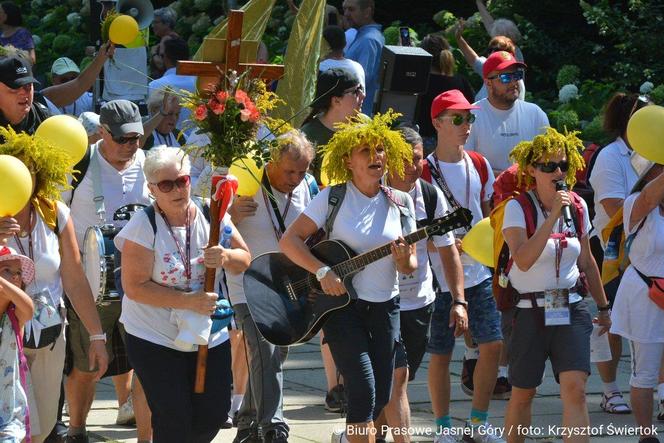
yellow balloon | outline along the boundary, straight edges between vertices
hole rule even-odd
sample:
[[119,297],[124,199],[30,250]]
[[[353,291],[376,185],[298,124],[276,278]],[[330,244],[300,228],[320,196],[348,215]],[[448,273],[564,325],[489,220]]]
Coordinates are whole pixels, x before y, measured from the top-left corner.
[[627,136],[630,146],[640,155],[649,160],[659,164],[664,164],[664,107],[653,105],[649,105],[640,109],[633,114],[628,123],[627,130]]
[[327,175],[326,171],[327,161],[327,156],[324,156],[324,157],[321,163],[320,177],[321,183],[324,186],[322,187],[333,186],[339,183],[336,181],[331,181]]
[[234,162],[229,169],[229,174],[234,175],[238,180],[238,185],[237,194],[243,196],[252,196],[256,194],[260,188],[261,181],[263,173],[263,168],[259,169],[256,163],[253,159],[245,157]]
[[486,266],[493,267],[493,230],[490,223],[490,219],[487,217],[472,227],[462,240],[462,250],[475,260]]
[[120,15],[112,21],[109,30],[109,38],[114,44],[125,45],[129,44],[135,40],[139,32],[139,28],[135,19],[128,15]]
[[0,188],[6,191],[0,193],[0,216],[15,216],[28,202],[32,192],[32,177],[30,172],[26,166],[17,158],[9,155],[0,155]]
[[88,139],[86,131],[82,124],[74,117],[67,115],[57,115],[48,118],[41,123],[35,132],[35,136],[40,138],[52,145],[52,146],[65,152],[70,156],[73,166],[83,158],[88,146]]

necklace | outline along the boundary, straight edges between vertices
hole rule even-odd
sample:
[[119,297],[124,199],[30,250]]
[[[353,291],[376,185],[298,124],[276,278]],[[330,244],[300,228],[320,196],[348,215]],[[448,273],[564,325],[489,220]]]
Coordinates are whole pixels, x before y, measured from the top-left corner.
[[25,238],[29,235],[32,229],[33,216],[33,212],[32,207],[30,207],[28,217],[27,228],[19,230],[18,237]]

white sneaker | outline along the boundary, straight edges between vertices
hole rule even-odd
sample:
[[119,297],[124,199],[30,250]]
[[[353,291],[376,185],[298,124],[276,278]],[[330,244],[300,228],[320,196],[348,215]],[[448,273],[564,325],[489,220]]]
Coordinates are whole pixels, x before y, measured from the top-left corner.
[[344,433],[344,430],[334,430],[331,435],[330,442],[331,443],[343,443],[344,441],[343,437]]
[[465,427],[474,427],[473,432],[469,435],[464,435],[463,440],[464,442],[473,443],[507,443],[502,437],[501,439],[502,431],[494,427],[489,423],[487,422],[482,425],[472,426],[467,422]]
[[136,423],[135,418],[133,407],[132,397],[130,396],[127,401],[119,407],[116,422],[117,425],[132,425]]
[[434,443],[458,443],[458,440],[454,437],[450,435],[442,434],[437,434],[434,440]]

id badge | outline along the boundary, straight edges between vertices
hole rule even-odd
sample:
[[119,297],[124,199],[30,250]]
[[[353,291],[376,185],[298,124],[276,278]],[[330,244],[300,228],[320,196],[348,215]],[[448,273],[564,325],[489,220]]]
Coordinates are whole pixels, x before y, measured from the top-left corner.
[[571,323],[569,306],[569,294],[565,291],[559,289],[545,290],[545,326],[551,326],[568,325]]

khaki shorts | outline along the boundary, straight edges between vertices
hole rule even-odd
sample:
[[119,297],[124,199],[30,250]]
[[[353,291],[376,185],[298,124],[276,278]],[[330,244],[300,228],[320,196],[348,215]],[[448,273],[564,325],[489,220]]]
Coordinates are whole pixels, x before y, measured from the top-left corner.
[[[123,325],[119,321],[122,306],[122,302],[112,302],[106,305],[96,307],[101,323],[103,332],[107,335],[106,349],[109,359],[109,370],[106,375],[115,375],[125,373],[130,369],[127,359],[123,339],[125,333]],[[67,314],[68,324],[67,343],[68,349],[71,353],[73,366],[81,372],[92,372],[89,367],[89,360],[88,353],[90,342],[88,333],[76,312],[72,307],[67,307]],[[112,366],[120,369],[111,374]]]

